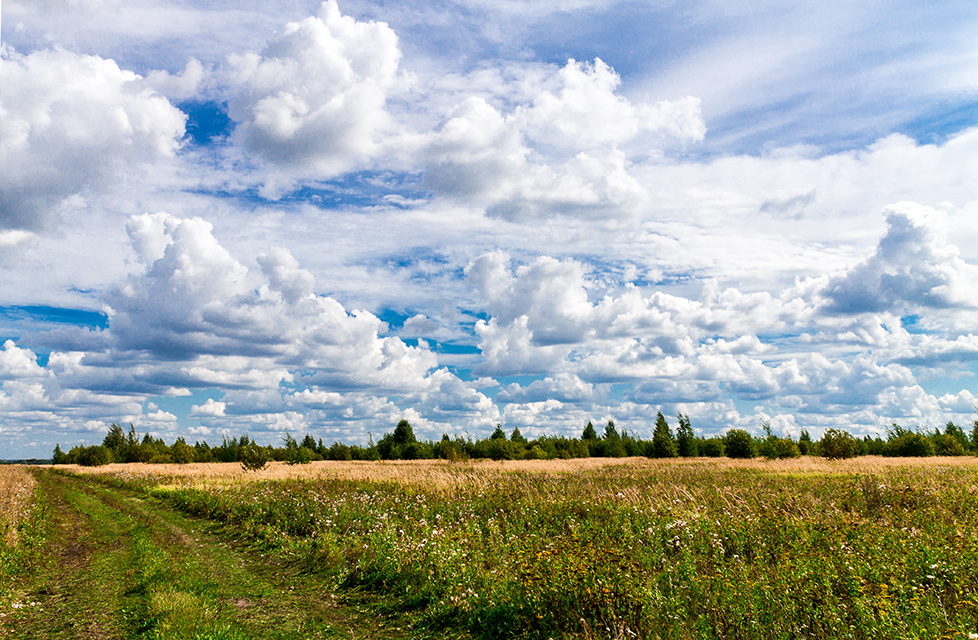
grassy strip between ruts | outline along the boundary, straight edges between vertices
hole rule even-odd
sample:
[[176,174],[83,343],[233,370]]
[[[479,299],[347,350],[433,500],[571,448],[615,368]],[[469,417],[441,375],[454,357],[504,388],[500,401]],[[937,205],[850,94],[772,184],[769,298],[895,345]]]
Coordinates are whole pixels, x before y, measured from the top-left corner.
[[[378,592],[390,609],[412,612],[417,626],[439,634],[464,629],[481,638],[607,637],[720,638],[967,638],[978,630],[978,481],[975,467],[937,459],[926,465],[879,465],[866,474],[866,463],[821,465],[719,465],[703,460],[668,464],[635,460],[607,466],[507,472],[505,467],[478,480],[427,488],[414,483],[341,480],[328,476],[276,480],[246,479],[209,485],[187,477],[101,475],[107,482],[126,482],[191,513],[214,519],[347,590]],[[470,466],[447,466],[439,472],[469,474]]]
[[134,494],[47,471],[38,473],[37,501],[47,516],[47,540],[42,549],[47,560],[32,575],[20,577],[12,586],[20,606],[4,612],[0,634],[13,638],[134,638],[186,639],[313,638],[397,638],[401,633],[378,626],[377,620],[338,606],[319,584],[255,558],[207,531],[208,527]]

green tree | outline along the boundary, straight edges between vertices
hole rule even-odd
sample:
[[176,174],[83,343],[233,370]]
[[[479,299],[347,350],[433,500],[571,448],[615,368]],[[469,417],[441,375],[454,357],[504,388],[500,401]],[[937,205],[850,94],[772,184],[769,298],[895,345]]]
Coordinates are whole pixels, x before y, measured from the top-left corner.
[[609,420],[605,428],[603,440],[600,444],[600,455],[613,458],[620,458],[626,456],[626,450],[623,442],[622,437],[619,433],[613,420]]
[[112,451],[103,445],[96,445],[81,448],[77,455],[77,464],[91,467],[107,465],[113,463]]
[[934,455],[934,448],[931,440],[918,431],[911,431],[893,422],[887,432],[888,439],[886,444],[885,455],[899,457],[925,457]]
[[284,453],[284,460],[288,465],[305,464],[310,463],[315,452],[310,448],[305,446],[300,446],[287,429],[284,437],[283,435]]
[[798,445],[801,455],[811,455],[813,451],[813,443],[810,435],[807,429],[803,429],[799,437]]
[[760,453],[769,460],[790,458],[797,457],[801,455],[799,448],[790,437],[780,437],[774,434],[770,424],[767,420],[761,424],[762,429],[765,433],[765,437],[760,446]]
[[170,446],[170,455],[174,463],[180,464],[184,464],[192,462],[195,460],[195,452],[193,448],[187,444],[183,437],[178,437],[172,446]]
[[725,451],[724,438],[721,436],[713,436],[715,437],[701,439],[698,443],[699,452],[702,456],[715,458],[720,457],[724,457],[726,453]]
[[[247,471],[259,471],[265,468],[269,460],[269,454],[267,449],[254,442],[248,442],[248,443],[238,447],[238,458],[243,468]],[[247,436],[243,436],[242,441],[247,440]]]
[[306,433],[299,447],[304,447],[309,449],[317,453],[319,448],[316,441],[311,434]]
[[971,448],[969,440],[967,435],[962,428],[954,424],[953,421],[949,421],[946,425],[944,435],[952,437],[959,443],[962,453],[967,452]]
[[598,437],[597,433],[591,421],[588,421],[583,431],[581,439],[585,441],[596,441]]
[[395,427],[392,437],[395,444],[404,446],[403,445],[417,441],[414,432],[408,420],[402,418]]
[[108,449],[112,454],[114,460],[120,462],[125,461],[124,452],[126,445],[126,437],[124,431],[118,424],[112,423],[103,441],[102,445]]
[[518,427],[514,427],[514,428],[510,436],[510,441],[526,445],[527,441],[525,437],[523,437]]
[[858,443],[852,435],[845,430],[827,429],[823,434],[822,439],[819,441],[817,450],[822,456],[830,460],[845,459],[856,457],[859,452],[859,447]]
[[329,448],[327,452],[327,456],[329,460],[338,461],[348,461],[353,459],[351,448],[347,445],[335,441]]
[[386,434],[377,442],[376,449],[381,459],[403,459],[405,448],[410,444],[418,442],[410,424],[406,419],[402,419],[398,423],[392,433]]
[[68,462],[68,456],[61,448],[59,443],[57,443],[52,456],[52,464],[56,465],[67,464]]
[[740,429],[730,429],[724,437],[724,449],[727,457],[732,458],[752,458],[756,456],[756,452],[753,439],[747,431]]
[[506,435],[501,426],[501,424],[497,424],[493,432],[490,437],[491,440],[501,440],[506,441]]
[[662,412],[658,412],[654,429],[651,449],[652,457],[657,458],[671,458],[677,456],[676,444],[670,428]]
[[698,455],[698,444],[688,416],[684,413],[677,414],[678,425],[676,434],[677,452],[680,457],[694,457]]

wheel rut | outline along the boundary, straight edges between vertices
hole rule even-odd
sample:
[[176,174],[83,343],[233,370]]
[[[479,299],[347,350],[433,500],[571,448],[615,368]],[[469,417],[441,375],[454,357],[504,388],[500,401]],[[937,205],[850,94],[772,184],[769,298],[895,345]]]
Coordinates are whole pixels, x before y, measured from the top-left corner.
[[322,580],[274,562],[230,536],[215,523],[186,516],[153,499],[81,478],[43,470],[36,472],[40,496],[49,512],[45,560],[29,584],[22,585],[23,601],[30,603],[0,623],[0,638],[83,638],[88,639],[175,638],[227,640],[308,638],[373,640],[415,637],[380,618],[342,603]]

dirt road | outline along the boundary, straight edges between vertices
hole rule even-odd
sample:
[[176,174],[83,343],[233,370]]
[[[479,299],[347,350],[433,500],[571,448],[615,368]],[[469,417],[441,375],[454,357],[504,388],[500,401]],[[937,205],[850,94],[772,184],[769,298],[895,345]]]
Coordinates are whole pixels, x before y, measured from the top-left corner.
[[191,519],[153,500],[83,479],[40,470],[36,472],[41,508],[45,510],[48,531],[43,559],[36,574],[17,586],[19,597],[16,608],[0,619],[0,637],[21,639],[72,638],[99,639],[145,638],[211,640],[320,638],[353,639],[408,638],[408,634],[369,614],[340,602],[315,574],[299,573],[239,544],[209,522]]

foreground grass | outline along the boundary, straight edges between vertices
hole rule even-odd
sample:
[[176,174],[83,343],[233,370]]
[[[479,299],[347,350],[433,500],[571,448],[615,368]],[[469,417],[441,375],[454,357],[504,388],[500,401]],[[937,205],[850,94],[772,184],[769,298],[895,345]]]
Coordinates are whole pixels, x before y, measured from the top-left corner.
[[268,550],[321,577],[343,594],[374,593],[388,611],[409,612],[417,628],[438,634],[463,629],[479,638],[629,638],[968,638],[978,627],[978,468],[970,461],[932,460],[924,464],[861,459],[855,462],[719,463],[712,461],[511,464],[383,463],[271,471],[284,477],[273,479],[223,472],[188,474],[186,470],[116,468],[100,475],[104,481],[136,488],[186,512],[219,521]]
[[93,483],[90,479],[39,471],[34,505],[45,518],[39,556],[45,558],[31,572],[23,573],[9,584],[9,603],[0,613],[0,638],[141,638],[213,640],[320,638],[397,638],[402,634],[379,625],[377,620],[337,605],[320,581],[308,579],[252,553],[209,530],[206,526],[131,492]]
[[0,615],[17,603],[13,589],[14,581],[21,575],[28,574],[34,569],[39,555],[38,548],[42,538],[43,515],[38,509],[34,495],[35,481],[23,466],[3,465],[0,468]]

